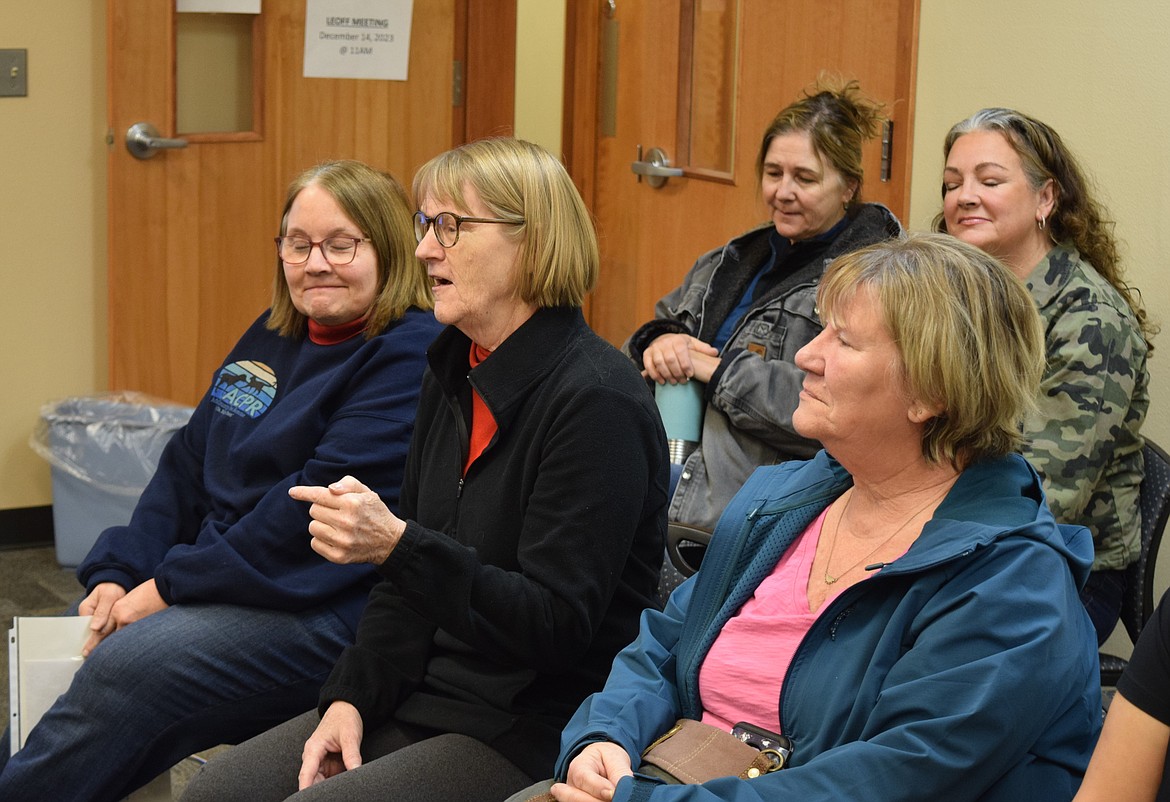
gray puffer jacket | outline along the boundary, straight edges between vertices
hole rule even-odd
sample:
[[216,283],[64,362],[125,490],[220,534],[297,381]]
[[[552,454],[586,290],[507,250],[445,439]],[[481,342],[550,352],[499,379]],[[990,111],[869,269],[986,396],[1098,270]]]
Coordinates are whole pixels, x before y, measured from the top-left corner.
[[[725,506],[756,467],[796,458],[806,459],[818,452],[819,444],[796,433],[791,423],[804,375],[794,364],[795,353],[823,329],[815,310],[817,284],[827,264],[836,257],[879,241],[902,236],[904,230],[895,216],[881,204],[859,204],[849,222],[822,255],[758,299],[739,322],[720,354],[722,363],[705,389],[706,403],[700,445],[687,460],[669,509],[669,520],[712,531]],[[639,328],[625,345],[626,351],[641,368],[643,352],[656,337],[668,333],[687,333],[709,343],[738,302],[756,271],[770,258],[771,222],[744,234],[697,259],[680,286],[657,302],[654,319]]]

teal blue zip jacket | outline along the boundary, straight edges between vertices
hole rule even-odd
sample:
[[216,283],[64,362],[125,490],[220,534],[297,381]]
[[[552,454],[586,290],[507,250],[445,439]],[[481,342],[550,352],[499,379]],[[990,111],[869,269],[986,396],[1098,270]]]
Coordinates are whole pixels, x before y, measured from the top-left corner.
[[[964,471],[908,551],[825,606],[796,651],[780,695],[780,725],[795,745],[788,768],[756,779],[721,778],[702,785],[664,785],[639,776],[619,782],[614,799],[695,802],[964,800],[1069,801],[1076,791],[1100,729],[1101,703],[1096,639],[1077,592],[1087,577],[1094,552],[1088,529],[1056,524],[1046,505],[1040,479],[1023,458],[1015,455],[974,464]],[[850,475],[823,450],[813,460],[759,468],[723,513],[700,572],[675,591],[664,611],[646,610],[637,639],[619,655],[603,690],[585,700],[564,731],[556,773],[563,780],[570,760],[588,743],[606,739],[624,747],[637,767],[642,750],[681,717],[700,718],[698,671],[713,641],[808,524],[851,485]]]

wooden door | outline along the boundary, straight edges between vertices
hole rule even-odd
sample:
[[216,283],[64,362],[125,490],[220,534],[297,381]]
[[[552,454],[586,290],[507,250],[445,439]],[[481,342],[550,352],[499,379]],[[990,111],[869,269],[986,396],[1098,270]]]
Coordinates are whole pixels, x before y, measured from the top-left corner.
[[[268,305],[276,262],[272,244],[287,183],[307,166],[331,158],[357,158],[391,172],[408,187],[415,168],[435,154],[481,133],[511,130],[513,82],[487,82],[481,76],[514,70],[515,0],[478,0],[469,13],[468,0],[420,0],[414,7],[407,82],[302,77],[305,0],[265,0],[252,28],[254,95],[252,132],[186,135],[176,129],[174,0],[108,0],[109,188],[109,358],[111,390],[132,389],[190,404],[202,396],[212,372],[244,329]],[[161,151],[147,160],[134,159],[122,143],[128,128],[138,122],[151,122],[164,137],[186,139],[186,148]],[[512,22],[485,41],[475,20],[485,12]],[[452,98],[454,70],[462,71],[463,98]]]
[[[887,181],[882,179],[882,142],[873,141],[864,149],[864,199],[887,204],[903,221],[908,211],[918,0],[570,0],[566,85],[565,146],[570,169],[596,217],[601,244],[602,268],[599,285],[590,300],[589,322],[603,336],[617,345],[652,315],[654,302],[674,287],[699,255],[767,219],[754,172],[761,135],[773,116],[825,72],[859,80],[864,91],[885,103],[892,125]],[[656,189],[630,170],[640,149],[662,148],[685,174]],[[691,44],[702,35],[691,20],[712,13],[723,25],[734,19],[734,29],[720,32],[735,48],[696,58],[683,70]],[[726,136],[732,155],[724,170],[698,166],[676,154]],[[717,100],[689,94],[687,82],[701,80],[704,75],[724,85],[734,72],[735,90],[723,111],[706,108]],[[721,115],[727,124],[712,124]]]

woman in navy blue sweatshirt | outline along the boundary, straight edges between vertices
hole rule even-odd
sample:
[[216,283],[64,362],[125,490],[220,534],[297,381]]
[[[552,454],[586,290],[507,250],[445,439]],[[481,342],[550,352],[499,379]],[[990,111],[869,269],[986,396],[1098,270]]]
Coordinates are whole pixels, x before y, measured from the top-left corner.
[[336,566],[310,549],[308,508],[288,497],[290,486],[331,483],[350,473],[360,475],[396,508],[428,345],[438,332],[422,264],[412,255],[411,210],[405,191],[393,178],[356,161],[323,164],[302,174],[290,187],[277,240],[273,305],[250,327],[214,374],[190,421],[170,442],[128,525],[106,529],[77,571],[87,593],[78,611],[93,618],[85,659],[71,686],[30,733],[22,749],[0,766],[0,800],[117,800],[194,751],[250,737],[311,707],[336,658],[350,642],[377,574],[369,565]]

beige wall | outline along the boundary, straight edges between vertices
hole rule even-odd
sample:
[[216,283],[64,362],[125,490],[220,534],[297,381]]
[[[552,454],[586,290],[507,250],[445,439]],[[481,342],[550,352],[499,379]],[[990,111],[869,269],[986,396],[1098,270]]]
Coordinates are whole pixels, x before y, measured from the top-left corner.
[[516,136],[539,144],[558,156],[562,155],[561,142],[563,83],[563,55],[566,15],[564,0],[517,0],[517,39],[514,131]]
[[[1123,4],[1102,4],[1093,0],[1037,0],[1029,4],[992,0],[973,5],[952,0],[923,0],[910,226],[925,229],[936,208],[941,138],[951,123],[986,104],[1012,105],[1033,114],[1058,128],[1098,179],[1125,242],[1131,280],[1143,289],[1148,307],[1168,326],[1163,349],[1152,362],[1154,403],[1147,429],[1151,437],[1170,445],[1170,291],[1159,272],[1170,246],[1170,156],[1166,152],[1170,127],[1170,60],[1164,44],[1170,37],[1170,14],[1159,0],[1130,0]],[[0,394],[0,509],[48,504],[51,499],[47,465],[25,445],[43,401],[103,389],[106,379],[104,1],[85,4],[88,14],[78,14],[76,0],[43,0],[34,4],[8,4],[0,14],[0,47],[28,47],[31,79],[28,98],[0,98],[0,267],[6,280],[0,334],[8,345],[2,362],[7,377]],[[564,2],[519,0],[516,133],[559,151],[561,54]],[[47,247],[32,242],[29,233],[47,235]]]
[[0,272],[3,276],[0,340],[5,342],[0,389],[0,509],[42,505],[51,501],[48,465],[29,449],[26,443],[44,401],[94,391],[106,382],[105,183],[105,1],[41,0],[34,3],[6,3],[0,11],[0,48],[28,49],[29,91],[26,98],[0,98]]

